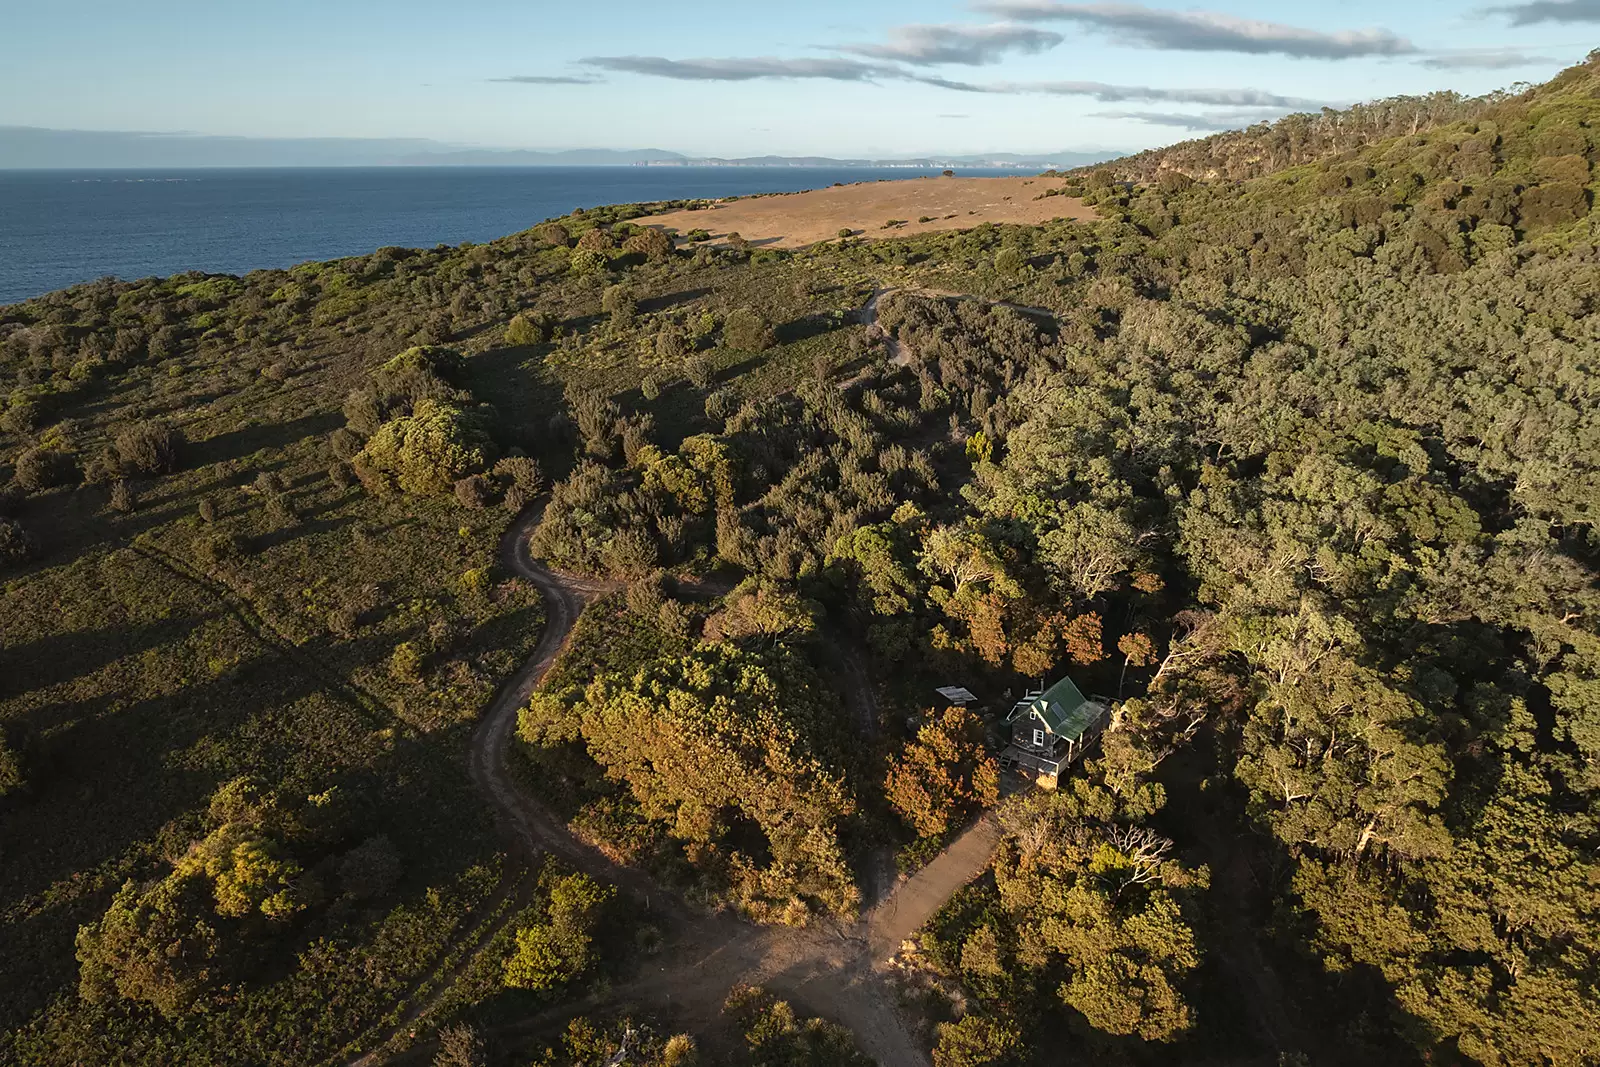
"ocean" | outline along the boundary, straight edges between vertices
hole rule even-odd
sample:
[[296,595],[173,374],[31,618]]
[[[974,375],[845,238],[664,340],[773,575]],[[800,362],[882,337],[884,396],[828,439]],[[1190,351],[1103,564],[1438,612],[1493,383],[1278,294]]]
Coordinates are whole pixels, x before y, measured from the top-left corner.
[[[174,170],[170,171],[0,171],[0,306],[109,274],[128,280],[194,270],[230,274],[365,253],[384,246],[427,247],[495,239],[579,208],[604,204],[806,190],[843,182],[912,178],[933,172],[907,168],[707,167],[538,167],[518,168],[390,167],[382,168]],[[962,168],[962,176],[1018,173]]]

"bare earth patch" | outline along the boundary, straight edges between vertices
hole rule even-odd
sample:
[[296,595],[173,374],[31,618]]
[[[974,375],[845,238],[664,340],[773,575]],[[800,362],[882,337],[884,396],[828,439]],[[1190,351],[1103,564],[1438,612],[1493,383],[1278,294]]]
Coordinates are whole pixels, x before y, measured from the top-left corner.
[[[676,229],[680,236],[698,228],[709,231],[715,244],[723,242],[730,233],[737,233],[756,246],[794,248],[837,238],[847,227],[854,236],[870,238],[965,229],[984,223],[1038,224],[1062,218],[1095,219],[1094,211],[1075,198],[1056,196],[1034,199],[1050,189],[1060,187],[1060,179],[1021,176],[996,178],[926,177],[901,180],[865,182],[798,193],[730,200],[702,210],[677,211],[649,218],[648,225]],[[885,228],[892,219],[904,223]]]

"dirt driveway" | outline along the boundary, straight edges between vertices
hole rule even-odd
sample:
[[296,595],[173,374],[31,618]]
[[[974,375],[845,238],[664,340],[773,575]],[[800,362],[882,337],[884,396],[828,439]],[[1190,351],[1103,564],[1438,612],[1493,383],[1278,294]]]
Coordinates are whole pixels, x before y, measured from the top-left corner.
[[[1061,180],[1036,176],[988,178],[927,177],[865,182],[798,193],[753,197],[722,202],[701,210],[673,212],[644,219],[648,225],[675,228],[681,236],[697,228],[709,231],[715,244],[735,232],[757,246],[793,248],[837,238],[842,229],[850,229],[855,236],[871,238],[971,228],[983,222],[1037,224],[1060,218],[1092,219],[1098,216],[1078,199],[1062,196],[1036,197],[1061,185]],[[884,228],[891,219],[905,224]]]

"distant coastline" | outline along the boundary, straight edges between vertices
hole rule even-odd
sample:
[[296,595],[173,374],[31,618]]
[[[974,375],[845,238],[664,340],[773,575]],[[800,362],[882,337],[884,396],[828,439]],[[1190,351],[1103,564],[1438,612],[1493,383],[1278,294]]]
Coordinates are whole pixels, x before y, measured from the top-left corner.
[[[275,168],[32,168],[0,173],[0,248],[0,306],[109,274],[130,279],[196,270],[232,274],[367,253],[388,245],[415,247],[488,241],[529,228],[543,219],[602,204],[752,196],[939,174],[934,167],[612,165],[412,165]],[[1018,169],[962,166],[962,176],[1017,175]]]
[[280,139],[115,131],[83,131],[0,125],[0,171],[222,168],[299,168],[405,166],[454,167],[508,167],[635,166],[869,169],[937,169],[970,168],[1024,170],[1076,167],[1107,160],[1123,153],[1108,151],[1058,150],[1034,153],[933,153],[912,157],[876,159],[791,155],[735,157],[698,156],[655,148],[538,150],[506,148],[472,148],[421,139],[298,138]]

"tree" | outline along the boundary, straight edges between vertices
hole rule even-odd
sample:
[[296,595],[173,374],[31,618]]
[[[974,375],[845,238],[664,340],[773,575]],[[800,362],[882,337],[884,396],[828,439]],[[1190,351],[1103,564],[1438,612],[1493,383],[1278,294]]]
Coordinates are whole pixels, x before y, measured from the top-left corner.
[[1147,634],[1135,631],[1125,634],[1117,640],[1118,649],[1124,653],[1124,663],[1119,679],[1118,690],[1120,694],[1124,686],[1127,668],[1131,666],[1147,666],[1155,663],[1156,657],[1154,644]]
[[510,320],[504,335],[505,344],[519,347],[543,344],[549,337],[549,328],[540,316],[519,312]]
[[170,1018],[185,1013],[211,989],[220,945],[217,929],[206,918],[207,883],[203,877],[193,876],[164,879],[145,891],[130,880],[118,891],[106,913],[97,921],[79,928],[76,943],[80,972],[79,993],[86,1001],[101,1002],[116,996],[150,1005]]
[[602,886],[583,874],[553,876],[547,871],[541,887],[547,895],[544,920],[518,929],[515,936],[516,948],[504,965],[504,984],[511,987],[538,990],[554,989],[579,977],[590,966],[592,938],[604,905],[614,896],[614,890]]
[[924,539],[919,567],[931,578],[948,580],[953,587],[948,594],[953,599],[959,599],[966,590],[977,585],[985,585],[1005,595],[1014,596],[1020,594],[1020,589],[1009,575],[996,547],[983,532],[972,526],[942,526],[929,531]]
[[398,490],[418,495],[431,495],[449,492],[457,480],[484,467],[493,451],[488,436],[477,417],[454,406],[426,399],[417,405],[413,414],[384,423],[353,461],[357,474],[368,487],[379,494]]
[[115,438],[115,447],[124,467],[131,471],[147,475],[169,473],[177,468],[185,438],[181,431],[162,421],[149,420],[122,429]]
[[1200,951],[1183,903],[1192,888],[1206,884],[1206,872],[1191,872],[1167,856],[1171,842],[1146,829],[1121,822],[1134,812],[1097,787],[1078,779],[1072,790],[1036,795],[1001,816],[1005,837],[994,867],[1000,897],[1020,941],[1019,956],[1063,964],[1066,976],[1056,993],[1093,1026],[1111,1034],[1136,1035],[1147,1041],[1171,1041],[1190,1028],[1194,1017],[1181,992],[1181,981],[1200,964]]
[[1105,659],[1102,618],[1098,613],[1089,612],[1073,618],[1062,631],[1069,657],[1077,664],[1087,666]]
[[934,1067],[998,1067],[1015,1061],[1024,1049],[1021,1031],[1014,1021],[993,1018],[970,1011],[955,1023],[939,1023],[936,1029],[937,1042],[933,1052]]
[[1074,505],[1062,513],[1058,524],[1040,537],[1039,559],[1048,566],[1062,587],[1081,601],[1089,601],[1116,587],[1119,578],[1133,567],[1138,557],[1137,546],[1141,537],[1129,522],[1116,513],[1091,503]]
[[0,567],[17,565],[27,561],[34,553],[35,547],[31,538],[20,523],[8,518],[0,518]]
[[964,818],[972,809],[990,807],[998,802],[999,777],[997,764],[984,745],[984,723],[971,710],[961,707],[950,707],[939,713],[928,712],[915,737],[892,762],[885,784],[885,795],[893,809],[922,837],[937,838],[948,832],[954,820]]
[[1427,712],[1413,699],[1389,685],[1376,673],[1332,654],[1292,679],[1271,687],[1247,725],[1235,774],[1252,789],[1252,809],[1286,844],[1314,846],[1327,854],[1360,859],[1369,848],[1386,850],[1396,857],[1412,859],[1444,854],[1451,844],[1439,813],[1450,779],[1449,765],[1438,741],[1427,740]]
[[760,352],[772,347],[776,342],[775,334],[765,318],[756,310],[746,307],[739,307],[730,312],[723,325],[723,341],[726,347],[739,351]]

